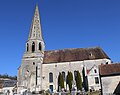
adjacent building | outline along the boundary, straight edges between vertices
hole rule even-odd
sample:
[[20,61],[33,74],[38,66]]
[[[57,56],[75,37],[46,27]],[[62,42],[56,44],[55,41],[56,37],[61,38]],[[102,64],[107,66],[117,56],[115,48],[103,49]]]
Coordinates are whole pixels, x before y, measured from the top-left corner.
[[100,71],[101,82],[102,92],[103,95],[107,95],[111,94],[120,95],[120,63],[115,63],[117,64],[111,64],[101,65],[100,68],[99,72]]
[[91,68],[87,70],[87,78],[89,86],[88,84],[89,91],[90,90],[92,91],[99,90],[101,89],[101,85],[99,76],[99,72],[98,65],[94,64],[92,68],[91,66]]
[[17,93],[17,84],[16,86],[17,80],[8,79],[2,78],[4,79],[0,80],[0,94],[12,95],[16,93]]

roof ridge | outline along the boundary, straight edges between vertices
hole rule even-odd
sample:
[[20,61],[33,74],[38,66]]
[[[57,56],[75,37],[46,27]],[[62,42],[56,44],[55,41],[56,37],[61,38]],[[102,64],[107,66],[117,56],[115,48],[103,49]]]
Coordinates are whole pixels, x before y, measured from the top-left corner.
[[65,50],[69,50],[82,49],[93,49],[97,48],[102,49],[101,47],[97,46],[95,47],[87,47],[83,48],[85,47],[81,48],[67,48],[55,50],[45,50],[45,52],[50,51],[60,51]]
[[109,64],[103,64],[99,66],[105,66],[116,65],[116,64],[119,65],[120,63],[113,63]]

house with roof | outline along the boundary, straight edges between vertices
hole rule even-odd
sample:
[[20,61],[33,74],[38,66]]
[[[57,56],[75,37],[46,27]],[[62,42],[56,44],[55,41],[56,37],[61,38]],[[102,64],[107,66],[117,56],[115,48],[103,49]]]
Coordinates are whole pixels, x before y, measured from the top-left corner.
[[14,95],[12,94],[17,93],[17,89],[16,85],[17,81],[15,80],[7,79],[3,79],[1,80],[0,81],[0,92],[1,94],[5,94]]
[[104,65],[106,64],[100,65],[99,69],[100,73],[101,86],[102,88],[101,87],[102,93],[104,95],[112,94],[119,95],[120,95],[120,63],[115,63],[117,64],[108,64]]
[[89,83],[88,87],[90,91],[100,90],[101,88],[101,84],[100,86],[101,82],[100,84],[99,72],[98,65],[94,64],[92,68],[91,69],[87,69],[87,73],[86,77],[87,75],[88,85]]

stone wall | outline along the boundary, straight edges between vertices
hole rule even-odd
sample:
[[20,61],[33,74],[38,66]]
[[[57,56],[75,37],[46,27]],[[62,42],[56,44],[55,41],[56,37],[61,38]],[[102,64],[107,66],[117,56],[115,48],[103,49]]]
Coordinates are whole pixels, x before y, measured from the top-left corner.
[[[82,76],[82,72],[83,66],[85,66],[90,69],[91,68],[95,65],[97,66],[101,64],[102,63],[106,64],[104,63],[109,62],[110,64],[110,60],[106,59],[100,59],[96,60],[89,60],[81,61],[67,62],[56,63],[42,64],[42,89],[45,90],[49,89],[49,86],[52,85],[53,85],[53,88],[55,92],[58,88],[58,84],[57,86],[59,72],[60,72],[64,71],[66,76],[67,74],[67,72],[70,71],[73,73],[73,77],[74,75],[74,71],[77,70],[81,73],[81,77]],[[49,73],[52,72],[53,74],[53,82],[51,83],[49,83]],[[91,80],[88,80],[90,84],[90,85],[94,82],[92,81],[94,78],[95,77],[91,78],[89,79]],[[99,85],[93,85],[96,86],[101,86]]]

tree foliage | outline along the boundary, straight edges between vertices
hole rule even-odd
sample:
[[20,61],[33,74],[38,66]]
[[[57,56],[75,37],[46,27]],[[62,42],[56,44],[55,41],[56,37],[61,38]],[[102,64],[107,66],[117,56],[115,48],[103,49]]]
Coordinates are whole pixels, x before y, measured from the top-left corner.
[[70,92],[72,88],[73,77],[73,74],[72,73],[68,71],[67,79],[66,80],[67,85],[68,84],[69,88]]
[[82,90],[82,81],[81,76],[79,72],[80,71],[77,71],[76,82],[77,90]]
[[4,75],[0,74],[0,78],[9,78],[10,79],[17,80],[17,76],[10,76],[7,74],[2,74]]
[[64,81],[63,76],[60,72],[58,78],[58,92],[60,90],[59,87],[64,88]]

